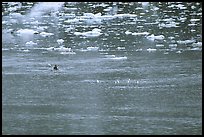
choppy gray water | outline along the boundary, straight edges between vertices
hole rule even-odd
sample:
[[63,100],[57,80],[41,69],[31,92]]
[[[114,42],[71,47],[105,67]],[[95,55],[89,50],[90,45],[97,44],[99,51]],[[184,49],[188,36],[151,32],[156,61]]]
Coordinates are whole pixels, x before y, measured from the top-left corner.
[[[180,2],[156,3],[147,2],[123,3],[66,3],[31,3],[27,2],[17,3],[2,3],[3,8],[2,15],[2,110],[2,134],[121,134],[202,134],[202,22],[202,8],[201,3],[184,3]],[[51,66],[55,64],[59,65],[59,70],[53,71]]]

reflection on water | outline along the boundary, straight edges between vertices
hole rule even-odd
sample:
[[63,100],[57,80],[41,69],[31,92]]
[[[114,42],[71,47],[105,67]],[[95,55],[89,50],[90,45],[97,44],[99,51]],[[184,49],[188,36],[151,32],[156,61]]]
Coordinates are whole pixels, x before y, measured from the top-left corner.
[[[121,134],[201,134],[202,130],[201,80],[202,50],[201,30],[202,12],[201,3],[195,2],[190,3],[178,2],[153,3],[149,2],[132,2],[128,3],[116,2],[105,3],[79,2],[48,3],[44,2],[37,3],[27,2],[3,2],[2,7],[2,86],[2,116],[2,134]],[[55,64],[59,66],[59,70],[52,70]]]

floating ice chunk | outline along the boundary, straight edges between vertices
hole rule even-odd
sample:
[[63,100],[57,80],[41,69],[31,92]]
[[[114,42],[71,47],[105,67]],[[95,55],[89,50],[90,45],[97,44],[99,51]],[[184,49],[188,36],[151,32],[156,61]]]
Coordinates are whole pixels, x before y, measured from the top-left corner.
[[175,39],[175,37],[171,36],[167,38],[171,39],[169,40]]
[[50,36],[55,34],[53,34],[53,33],[41,32],[40,35],[44,37]]
[[191,9],[195,9],[197,7],[195,6],[191,6]]
[[149,4],[149,2],[141,2],[142,6],[148,6]]
[[106,11],[106,12],[111,10],[112,8],[113,7],[108,7],[105,9],[103,10]]
[[90,51],[96,51],[100,48],[98,47],[87,47],[87,50]]
[[46,50],[51,51],[55,50],[54,49],[54,47],[48,47],[50,48],[46,48]]
[[135,51],[142,51],[141,47],[140,49],[136,49]]
[[163,19],[163,21],[170,22],[171,22],[175,19],[171,18],[165,18],[167,19]]
[[53,47],[46,48],[46,50],[50,51],[54,51],[67,52],[72,52],[71,48],[68,48],[61,46],[57,48]]
[[149,48],[146,50],[149,52],[154,52],[158,49],[153,49]]
[[7,21],[2,21],[2,24],[7,24],[9,22]]
[[40,26],[35,28],[39,31],[43,31],[49,27],[47,26]]
[[180,27],[176,25],[180,23],[172,22],[171,22],[167,24],[163,23],[159,24],[159,27],[171,28],[174,27]]
[[58,39],[57,42],[59,44],[61,44],[65,41],[62,39]]
[[116,18],[115,16],[109,15],[103,15],[105,16],[101,16],[100,19],[105,20],[110,20]]
[[115,58],[115,55],[105,55],[105,57],[110,58]]
[[177,7],[181,9],[185,6],[183,4],[179,4],[174,6]]
[[202,42],[196,42],[198,43],[193,43],[192,46],[195,47],[202,47]]
[[76,18],[67,20],[63,21],[66,23],[75,23],[80,21],[80,19]]
[[117,47],[118,50],[125,50],[125,47]]
[[195,40],[184,40],[182,41],[180,40],[176,42],[179,44],[190,44],[195,42]]
[[153,7],[154,12],[155,11],[159,10],[159,8],[155,6],[156,7]]
[[185,17],[181,17],[177,20],[184,22],[187,18]]
[[117,14],[112,17],[115,17],[121,18],[126,17],[137,17],[137,15],[135,14]]
[[190,23],[192,24],[188,24],[188,26],[196,26],[196,24]]
[[74,32],[74,35],[79,35],[87,37],[97,37],[101,35],[102,34],[100,29],[95,28],[91,31],[85,32]]
[[193,51],[201,50],[201,48],[197,47],[189,49]]
[[181,9],[187,9],[187,7],[183,6],[185,5],[180,4],[176,6]]
[[171,48],[173,48],[177,47],[177,44],[169,44],[170,49]]
[[19,36],[26,35],[32,35],[37,32],[31,29],[21,29],[17,31],[17,35],[21,35]]
[[182,53],[180,50],[175,53],[180,53],[178,54]]
[[20,13],[10,13],[9,15],[14,17],[17,18],[22,18],[24,16]]
[[106,7],[110,5],[102,3],[101,4],[97,4],[92,6],[93,7],[101,7],[99,6],[103,7]]
[[29,50],[28,49],[24,49],[21,51],[25,52],[29,52]]
[[125,33],[127,35],[132,34],[132,31],[131,33],[128,29]]
[[48,67],[52,67],[52,65],[51,64],[47,64]]
[[125,56],[123,57],[117,57],[111,58],[109,59],[116,60],[126,60],[128,58]]
[[126,60],[128,58],[125,56],[121,57],[117,57],[114,55],[105,55],[106,58],[114,60]]
[[32,17],[41,17],[41,15],[50,11],[57,11],[63,6],[64,2],[40,2],[36,4],[35,4],[31,10],[30,14],[27,16]]
[[132,35],[148,35],[150,33],[148,32],[136,32],[132,33]]
[[200,19],[190,19],[191,23],[192,22],[200,21]]
[[71,48],[68,48],[61,46],[58,48],[54,48],[55,51],[68,52],[72,51],[71,50]]
[[84,16],[93,18],[95,15],[96,14],[90,13],[84,13]]
[[77,54],[75,52],[71,51],[67,52],[60,52],[60,54],[65,55],[70,54],[68,55],[72,55]]
[[98,83],[100,83],[100,81],[98,80],[95,81]]
[[27,44],[25,45],[37,45],[37,43],[32,42],[34,41],[30,41],[25,43]]
[[79,9],[77,8],[67,8],[67,7],[64,9],[73,11]]
[[149,35],[151,36],[147,36],[147,39],[155,41],[153,40],[163,40],[165,37],[162,35],[155,36],[154,34]]
[[156,44],[156,47],[161,48],[159,47],[164,47],[164,45],[162,44]]

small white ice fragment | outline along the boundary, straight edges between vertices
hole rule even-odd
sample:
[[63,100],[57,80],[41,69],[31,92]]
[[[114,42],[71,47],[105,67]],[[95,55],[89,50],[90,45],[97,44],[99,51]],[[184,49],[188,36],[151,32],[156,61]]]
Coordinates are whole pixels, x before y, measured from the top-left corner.
[[153,52],[157,50],[155,49],[154,49],[148,48],[147,51],[149,52]]
[[59,44],[61,44],[65,41],[62,39],[58,39],[57,42]]

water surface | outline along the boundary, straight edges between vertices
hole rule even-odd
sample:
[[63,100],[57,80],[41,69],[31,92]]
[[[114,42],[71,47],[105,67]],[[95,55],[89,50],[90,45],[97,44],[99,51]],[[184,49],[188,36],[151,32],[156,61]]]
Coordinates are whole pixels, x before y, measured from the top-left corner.
[[[94,3],[88,2],[82,3],[74,2],[54,3],[4,2],[2,16],[2,134],[53,134],[57,135],[72,134],[100,134],[104,135],[111,134],[130,134],[141,135],[162,134],[167,135],[202,134],[202,35],[202,8],[201,3],[192,2],[192,3],[175,2],[161,3],[142,2],[124,3],[119,2],[101,3]],[[55,64],[59,65],[59,70],[55,71],[51,68]]]

